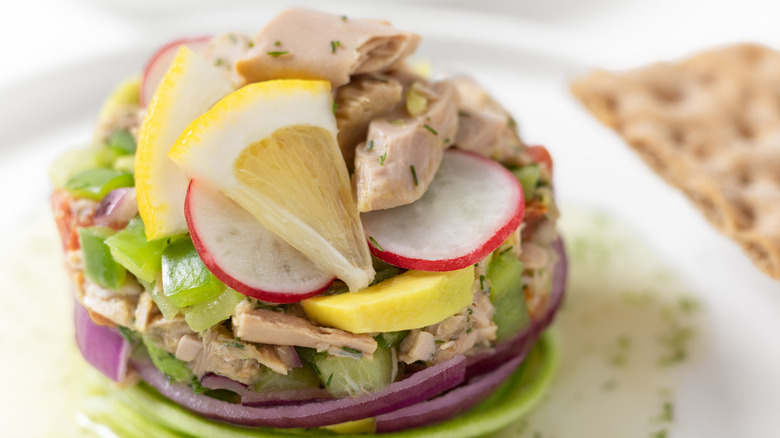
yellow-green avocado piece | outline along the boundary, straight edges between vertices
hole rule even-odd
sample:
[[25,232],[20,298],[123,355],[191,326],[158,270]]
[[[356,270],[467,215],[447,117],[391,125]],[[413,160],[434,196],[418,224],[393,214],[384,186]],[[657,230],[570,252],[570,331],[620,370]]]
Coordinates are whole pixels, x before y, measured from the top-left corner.
[[469,266],[460,270],[443,272],[431,272],[410,270],[357,292],[326,296],[318,296],[301,301],[301,305],[309,318],[321,324],[356,333],[390,332],[424,327],[438,323],[470,305],[473,300],[474,266]]

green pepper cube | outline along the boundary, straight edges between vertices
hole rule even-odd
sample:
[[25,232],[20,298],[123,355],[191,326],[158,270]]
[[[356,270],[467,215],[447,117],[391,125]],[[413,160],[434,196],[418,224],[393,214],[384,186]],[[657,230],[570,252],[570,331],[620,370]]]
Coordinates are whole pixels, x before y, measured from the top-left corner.
[[185,320],[192,330],[199,332],[206,330],[218,323],[227,319],[233,315],[236,305],[245,297],[232,289],[226,288],[224,292],[213,299],[188,307],[183,310]]
[[124,267],[116,262],[111,255],[110,249],[105,243],[106,239],[115,234],[115,231],[107,227],[92,227],[79,229],[79,238],[84,260],[84,269],[86,277],[93,282],[103,287],[116,291],[124,284],[126,277],[126,271]]
[[530,318],[525,300],[522,283],[523,263],[511,252],[506,252],[502,254],[494,254],[487,270],[487,278],[491,283],[490,297],[495,309],[494,321],[497,326],[496,340],[500,341],[512,336],[530,323]]
[[226,287],[207,268],[201,260],[190,239],[181,239],[170,244],[162,253],[162,278],[164,295],[168,297],[173,304],[179,307],[185,307],[201,303],[215,298],[223,292]]
[[65,185],[65,189],[76,196],[96,200],[100,200],[113,189],[124,187],[130,187],[134,185],[134,179],[132,174],[128,172],[114,169],[104,168],[93,168],[79,173],[70,178]]
[[150,241],[146,241],[144,224],[140,217],[134,217],[125,228],[107,239],[105,243],[109,248],[114,259],[138,278],[148,283],[153,283],[156,279],[161,270],[162,253],[168,243],[168,239],[161,239]]
[[540,172],[539,168],[535,163],[521,168],[513,169],[512,172],[520,182],[523,188],[524,199],[527,201],[532,198],[540,177]]
[[135,154],[137,145],[135,139],[128,130],[123,129],[112,132],[107,142],[108,147],[120,155],[130,155]]

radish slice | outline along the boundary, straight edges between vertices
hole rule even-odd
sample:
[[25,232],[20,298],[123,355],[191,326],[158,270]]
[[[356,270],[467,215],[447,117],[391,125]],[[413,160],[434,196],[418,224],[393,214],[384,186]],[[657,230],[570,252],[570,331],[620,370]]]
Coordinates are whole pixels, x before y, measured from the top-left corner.
[[166,44],[157,51],[148,62],[145,67],[142,79],[140,100],[141,106],[145,107],[150,102],[153,95],[162,78],[169,68],[181,45],[186,45],[196,53],[204,49],[212,37],[210,36],[197,37],[178,39]]
[[451,149],[445,152],[441,165],[432,183],[422,198],[410,204],[390,209],[369,212],[361,215],[371,251],[376,257],[388,263],[403,268],[430,271],[448,271],[460,269],[479,261],[501,245],[522,222],[524,211],[524,203],[522,187],[514,175],[497,162],[468,152]]
[[327,288],[334,280],[333,276],[322,271],[300,252],[266,228],[249,213],[226,196],[193,180],[190,184],[185,201],[185,216],[194,245],[203,262],[214,275],[230,287],[241,293],[264,301],[276,303],[293,303],[317,294]]

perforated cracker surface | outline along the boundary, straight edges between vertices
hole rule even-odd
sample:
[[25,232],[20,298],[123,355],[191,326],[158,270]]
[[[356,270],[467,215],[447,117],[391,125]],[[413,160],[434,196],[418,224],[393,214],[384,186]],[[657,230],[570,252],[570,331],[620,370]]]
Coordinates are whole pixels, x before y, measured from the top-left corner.
[[766,47],[754,45],[737,45],[707,52],[677,63],[660,63],[621,73],[596,71],[572,83],[572,92],[596,117],[619,133],[628,144],[657,172],[671,184],[682,190],[716,227],[739,243],[761,269],[774,278],[780,278],[780,54]]

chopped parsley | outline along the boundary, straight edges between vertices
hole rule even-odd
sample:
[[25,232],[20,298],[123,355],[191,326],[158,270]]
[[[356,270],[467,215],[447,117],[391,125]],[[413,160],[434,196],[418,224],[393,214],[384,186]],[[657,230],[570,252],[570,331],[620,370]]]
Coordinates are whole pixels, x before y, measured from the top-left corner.
[[410,165],[410,169],[413,179],[414,185],[417,186],[418,186],[418,180],[416,172],[415,167],[414,165]]
[[426,124],[422,126],[433,134],[436,135],[438,135],[437,131],[429,125],[427,124]]
[[277,47],[281,45],[281,42],[279,41],[275,41],[274,46],[278,46]]
[[376,240],[372,237],[374,236],[369,236],[369,239],[372,243],[379,251],[383,251],[383,250]]
[[372,150],[374,146],[374,141],[372,140],[370,140],[367,145],[367,150]]
[[243,349],[245,348],[245,345],[237,340],[227,344],[227,345],[234,348]]
[[403,121],[398,119],[394,120],[391,120],[390,123],[397,125],[403,125]]
[[333,100],[332,109],[334,116],[337,112],[338,110],[338,102]]
[[331,53],[335,53],[336,49],[341,46],[341,45],[340,41],[330,41],[330,43]]
[[380,157],[380,166],[383,166],[387,156],[387,152],[384,152],[386,153],[381,156]]
[[327,387],[330,387],[331,382],[333,377],[333,373],[331,373],[328,378],[326,384]]
[[289,54],[291,52],[287,51],[271,51],[267,52],[267,55],[274,57],[278,57]]
[[440,340],[436,339],[438,340],[434,340],[435,344],[444,344],[445,342],[444,340]]

